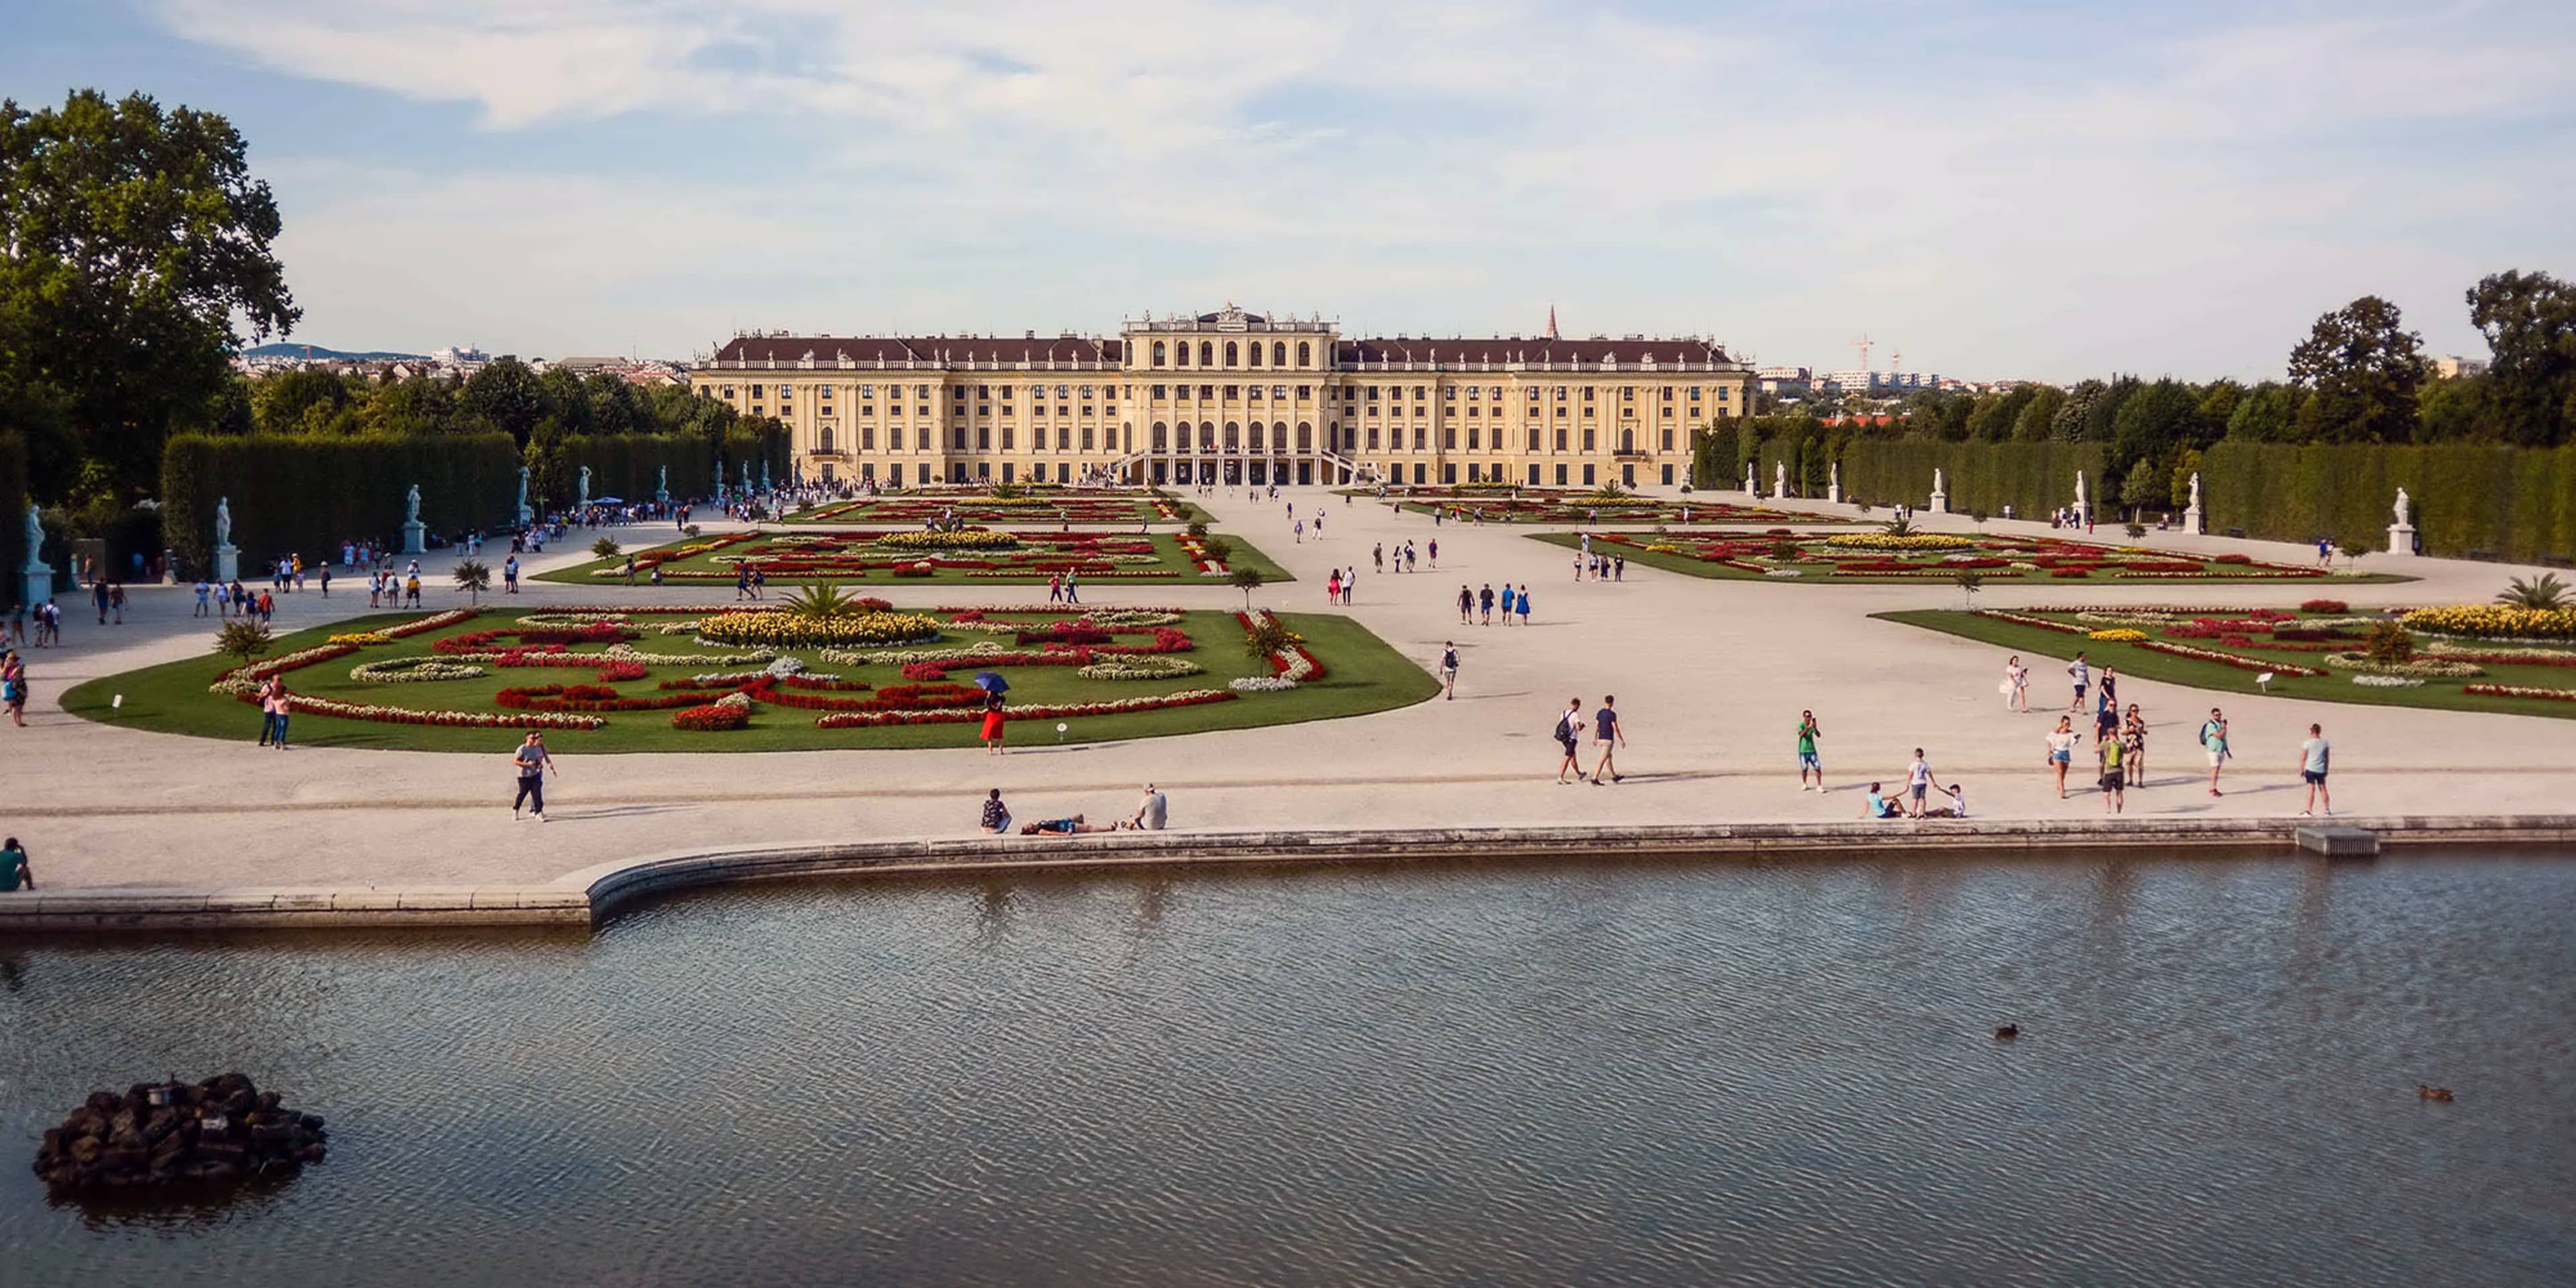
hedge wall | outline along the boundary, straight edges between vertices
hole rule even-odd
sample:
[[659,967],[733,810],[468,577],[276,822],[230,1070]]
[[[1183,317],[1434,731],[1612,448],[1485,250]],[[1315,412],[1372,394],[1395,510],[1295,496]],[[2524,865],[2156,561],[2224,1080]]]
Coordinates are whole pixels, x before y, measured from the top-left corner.
[[713,495],[715,453],[721,452],[726,462],[728,487],[740,482],[741,462],[749,460],[757,482],[761,460],[768,460],[773,484],[784,486],[789,480],[789,456],[785,435],[744,430],[727,435],[720,446],[711,450],[704,434],[684,433],[645,435],[575,436],[565,440],[562,448],[565,479],[561,504],[570,504],[577,494],[579,470],[586,465],[592,469],[591,497],[615,496],[631,503],[652,500],[663,468],[668,467],[668,491],[675,500],[702,499]]
[[15,435],[0,435],[0,608],[15,603],[20,595],[21,572],[27,559],[24,537],[25,517],[29,500],[27,458],[23,439]]
[[229,498],[234,544],[240,548],[245,575],[268,560],[299,551],[310,560],[348,540],[371,539],[398,547],[408,489],[416,482],[422,493],[421,519],[433,533],[452,536],[468,528],[502,531],[514,522],[519,456],[511,435],[495,433],[437,435],[392,439],[182,435],[171,439],[163,452],[163,530],[183,576],[197,576],[211,568],[214,514],[219,498]]
[[1992,443],[1908,439],[1856,440],[1844,445],[1842,461],[1843,498],[1876,504],[1907,503],[1919,508],[1928,506],[1936,467],[1944,473],[1949,511],[2000,517],[2007,505],[2021,518],[2045,517],[2052,509],[2073,504],[2076,473],[2085,473],[2088,497],[2107,515],[2104,447],[2099,444],[2049,441]]
[[2472,550],[2490,550],[2500,557],[2530,562],[2544,555],[2576,555],[2576,446],[2532,449],[2473,445],[2288,445],[2227,441],[2206,450],[2201,467],[2206,524],[2212,532],[2241,527],[2252,537],[2307,542],[2322,536],[2384,544],[2398,487],[2407,489],[2425,553],[2457,556]]

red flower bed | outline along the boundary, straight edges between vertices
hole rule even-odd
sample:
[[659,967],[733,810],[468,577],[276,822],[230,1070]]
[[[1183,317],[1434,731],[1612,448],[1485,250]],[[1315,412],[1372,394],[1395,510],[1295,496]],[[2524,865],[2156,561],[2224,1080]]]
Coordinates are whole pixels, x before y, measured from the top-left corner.
[[506,708],[543,712],[596,712],[656,710],[690,706],[700,702],[703,694],[683,693],[651,698],[629,698],[606,686],[577,684],[503,688],[495,697],[496,704]]
[[2300,606],[2301,611],[2310,613],[2329,614],[2342,614],[2348,612],[2348,604],[2341,600],[2320,598],[2304,601]]
[[671,722],[674,728],[688,731],[713,732],[739,730],[748,726],[750,713],[745,706],[709,703],[683,710],[674,715]]
[[[1125,714],[1234,700],[1238,695],[1230,691],[1204,691],[1109,708],[1109,704],[1049,704],[1005,708],[1005,720],[1053,719],[1106,714]],[[979,722],[983,716],[981,710],[945,709],[925,711],[874,711],[842,712],[819,717],[815,726],[824,729]]]
[[942,665],[934,663],[910,663],[899,668],[902,678],[913,681],[943,681],[947,679],[947,671]]

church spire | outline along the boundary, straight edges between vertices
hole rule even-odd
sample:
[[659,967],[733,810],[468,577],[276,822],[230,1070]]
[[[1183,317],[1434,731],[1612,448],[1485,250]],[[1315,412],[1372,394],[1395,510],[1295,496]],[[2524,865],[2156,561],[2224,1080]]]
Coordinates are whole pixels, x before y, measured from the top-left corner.
[[1558,327],[1555,308],[1552,301],[1549,308],[1545,337],[1550,340],[1559,339]]

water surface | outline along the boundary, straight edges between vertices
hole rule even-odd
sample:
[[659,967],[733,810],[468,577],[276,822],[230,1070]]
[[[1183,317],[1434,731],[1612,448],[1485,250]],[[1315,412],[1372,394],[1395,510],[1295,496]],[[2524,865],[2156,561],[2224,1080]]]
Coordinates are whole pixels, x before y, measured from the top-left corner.
[[[17,1152],[0,1167],[0,1261],[11,1284],[677,1283],[1286,1284],[2564,1284],[2576,1280],[2576,860],[2430,855],[2335,867],[2302,858],[1381,868],[762,887],[667,902],[586,935],[252,937],[0,945],[0,1111]],[[205,1209],[136,1213],[51,1201],[26,1167],[36,1136],[94,1087],[236,1068],[332,1122],[331,1160],[276,1191]],[[2454,1086],[2457,1104],[2420,1102],[2418,1081]]]

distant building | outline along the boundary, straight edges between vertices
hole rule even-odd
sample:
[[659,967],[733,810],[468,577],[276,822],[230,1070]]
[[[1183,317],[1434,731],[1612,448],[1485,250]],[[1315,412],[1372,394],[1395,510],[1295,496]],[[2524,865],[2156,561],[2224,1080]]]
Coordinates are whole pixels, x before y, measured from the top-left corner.
[[2431,367],[2434,374],[2441,379],[2453,379],[2486,374],[2489,365],[2486,361],[2468,358],[2457,355],[2442,355],[2431,358]]
[[1809,393],[1813,382],[1811,370],[1804,367],[1772,366],[1758,369],[1755,375],[1761,392],[1775,397],[1798,397]]

